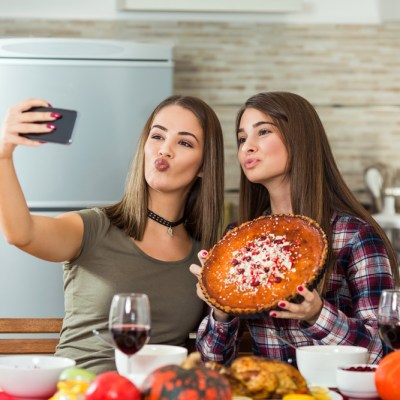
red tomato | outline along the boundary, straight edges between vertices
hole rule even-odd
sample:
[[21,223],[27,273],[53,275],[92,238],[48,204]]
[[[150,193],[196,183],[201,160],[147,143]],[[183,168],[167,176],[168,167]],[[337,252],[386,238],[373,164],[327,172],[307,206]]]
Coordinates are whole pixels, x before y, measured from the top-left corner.
[[382,400],[400,400],[400,351],[396,351],[389,354],[382,358],[382,359],[379,363],[375,373],[375,383],[378,393]]
[[88,400],[141,400],[141,394],[137,387],[129,380],[115,372],[105,372],[97,376],[91,384],[86,392],[85,399]]

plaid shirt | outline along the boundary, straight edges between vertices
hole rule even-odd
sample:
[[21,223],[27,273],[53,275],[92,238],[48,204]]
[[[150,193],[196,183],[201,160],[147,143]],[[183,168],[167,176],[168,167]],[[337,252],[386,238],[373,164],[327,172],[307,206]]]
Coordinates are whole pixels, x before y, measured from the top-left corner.
[[389,351],[381,341],[378,333],[377,312],[380,294],[383,289],[394,288],[394,283],[386,250],[383,242],[374,229],[367,223],[357,218],[344,215],[335,215],[333,219],[333,234],[332,249],[337,262],[329,281],[326,293],[323,297],[323,306],[321,314],[315,324],[311,326],[298,320],[266,317],[259,319],[241,319],[237,318],[225,323],[219,322],[214,319],[211,312],[201,323],[197,335],[196,345],[204,360],[211,360],[228,365],[236,358],[240,339],[238,335],[240,324],[246,324],[252,337],[254,354],[290,362],[296,365],[296,357],[294,349],[284,344],[268,332],[268,328],[272,329],[279,335],[296,346],[313,345],[354,345],[369,348],[369,363],[376,363]]

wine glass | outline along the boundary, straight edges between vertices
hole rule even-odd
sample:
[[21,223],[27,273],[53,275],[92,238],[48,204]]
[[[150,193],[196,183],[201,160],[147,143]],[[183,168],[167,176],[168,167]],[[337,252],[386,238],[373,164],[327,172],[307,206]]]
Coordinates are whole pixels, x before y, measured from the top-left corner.
[[140,293],[121,293],[113,296],[109,316],[109,328],[114,343],[117,348],[127,356],[127,374],[129,378],[130,372],[130,357],[140,350],[148,341],[150,337],[151,322],[150,319],[150,303],[147,295]]
[[382,291],[380,298],[378,313],[378,320],[379,332],[382,339],[392,350],[400,350],[400,289],[388,289]]

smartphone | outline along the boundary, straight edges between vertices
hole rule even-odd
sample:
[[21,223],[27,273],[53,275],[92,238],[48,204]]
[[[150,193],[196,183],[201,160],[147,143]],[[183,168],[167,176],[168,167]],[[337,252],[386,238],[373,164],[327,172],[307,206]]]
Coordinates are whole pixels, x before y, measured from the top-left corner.
[[55,120],[49,121],[35,122],[41,124],[54,124],[56,127],[52,132],[43,134],[20,134],[32,140],[43,141],[51,143],[68,144],[72,144],[72,137],[74,129],[78,116],[78,112],[74,110],[65,109],[48,107],[35,107],[27,111],[29,112],[33,111],[46,112],[53,113],[51,112],[57,113],[61,115],[61,117]]

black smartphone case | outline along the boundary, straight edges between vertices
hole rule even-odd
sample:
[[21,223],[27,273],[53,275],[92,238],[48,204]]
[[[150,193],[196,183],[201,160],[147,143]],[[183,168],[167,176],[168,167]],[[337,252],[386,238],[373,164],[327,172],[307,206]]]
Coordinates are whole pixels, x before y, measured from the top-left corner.
[[61,117],[57,119],[52,121],[37,122],[35,123],[48,124],[53,124],[57,127],[52,132],[44,134],[23,134],[23,136],[27,137],[33,140],[49,142],[63,144],[72,144],[72,136],[77,117],[77,111],[65,109],[46,107],[35,107],[27,111],[36,111],[43,112],[56,113],[61,114]]

